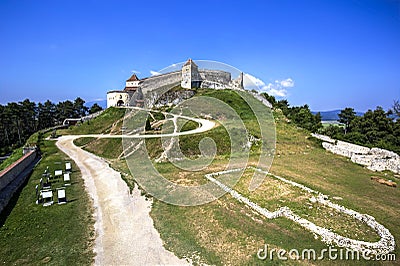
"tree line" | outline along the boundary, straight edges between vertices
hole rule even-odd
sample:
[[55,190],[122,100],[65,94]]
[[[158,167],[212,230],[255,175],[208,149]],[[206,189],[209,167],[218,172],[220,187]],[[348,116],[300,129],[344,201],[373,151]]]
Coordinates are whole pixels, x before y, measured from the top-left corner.
[[324,129],[322,125],[320,113],[313,115],[308,105],[291,107],[286,99],[277,101],[275,97],[264,93],[262,95],[271,103],[273,107],[282,110],[283,114],[293,123],[314,133],[324,134],[336,139],[370,147],[378,147],[400,153],[400,104],[398,100],[394,102],[392,108],[387,111],[378,106],[375,110],[369,110],[362,116],[356,116],[355,110],[349,107],[340,111],[338,120],[343,126],[334,125],[330,125]]
[[312,132],[318,132],[322,128],[321,117],[320,113],[313,114],[307,104],[302,106],[294,106],[290,107],[289,102],[285,99],[277,101],[275,97],[266,93],[262,93],[263,97],[264,97],[272,104],[273,108],[280,109],[283,113],[290,121],[298,126],[308,130]]
[[72,102],[71,100],[62,101],[56,104],[48,100],[46,102],[37,104],[27,99],[20,102],[12,102],[5,105],[0,105],[0,134],[3,136],[0,139],[0,154],[3,155],[9,153],[14,149],[23,145],[32,133],[36,132],[36,131],[62,124],[66,118],[76,118],[84,116],[90,113],[96,112],[102,109],[96,102],[90,109],[84,105],[85,101],[79,97]]
[[378,106],[375,110],[369,110],[362,116],[356,116],[354,109],[349,107],[342,110],[339,114],[338,122],[342,123],[342,127],[330,125],[321,132],[333,138],[357,144],[372,147],[378,147],[400,153],[400,105],[399,100],[395,101],[391,109],[385,111],[382,107]]

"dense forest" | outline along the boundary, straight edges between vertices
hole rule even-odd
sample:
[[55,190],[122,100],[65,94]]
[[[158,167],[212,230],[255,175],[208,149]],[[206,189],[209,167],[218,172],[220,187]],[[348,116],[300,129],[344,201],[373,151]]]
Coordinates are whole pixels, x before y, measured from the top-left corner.
[[62,124],[66,118],[76,118],[84,116],[90,113],[96,112],[102,109],[99,105],[94,104],[90,109],[84,105],[85,101],[78,97],[73,102],[68,100],[60,102],[56,104],[48,100],[46,102],[37,104],[27,99],[21,102],[12,102],[5,105],[0,105],[0,135],[2,136],[0,139],[0,155],[4,155],[10,152],[14,149],[23,145],[29,137],[30,135],[39,130]]
[[313,115],[310,110],[308,105],[297,107],[290,107],[287,100],[281,100],[277,101],[274,96],[263,93],[263,96],[272,104],[274,108],[280,109],[291,122],[312,132],[327,135],[335,139],[346,141],[353,143],[370,147],[377,147],[390,150],[400,154],[400,105],[399,101],[394,101],[393,107],[386,112],[383,108],[378,106],[375,110],[369,110],[361,116],[357,116],[355,110],[349,107],[341,110],[338,121],[343,126],[334,125],[330,125],[324,128],[321,123],[321,117],[319,113]]

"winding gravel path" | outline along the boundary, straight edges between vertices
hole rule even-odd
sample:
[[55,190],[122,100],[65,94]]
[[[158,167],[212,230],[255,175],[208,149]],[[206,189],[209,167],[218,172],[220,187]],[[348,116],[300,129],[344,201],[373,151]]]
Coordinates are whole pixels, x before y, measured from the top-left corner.
[[140,133],[129,135],[123,135],[101,134],[92,134],[80,135],[77,137],[83,137],[104,138],[114,138],[137,139],[154,138],[167,137],[174,137],[199,133],[202,133],[210,130],[217,124],[214,122],[209,120],[197,118],[192,118],[184,116],[179,115],[175,115],[174,118],[181,118],[193,121],[199,123],[200,126],[192,130],[178,132],[159,134],[138,134]]
[[151,207],[151,202],[146,200],[144,196],[140,196],[140,191],[136,186],[131,195],[127,185],[121,178],[120,173],[114,170],[101,158],[74,145],[73,140],[82,137],[107,138],[148,138],[171,137],[200,133],[210,130],[215,126],[215,122],[203,119],[173,114],[174,119],[181,118],[191,120],[199,123],[199,127],[190,131],[174,132],[170,134],[126,135],[96,134],[63,136],[58,139],[56,146],[74,160],[81,171],[87,191],[93,200],[95,211],[95,227],[96,233],[95,250],[96,254],[95,265],[180,265],[189,264],[185,260],[177,258],[173,253],[166,250],[149,214]]
[[141,196],[138,188],[135,188],[132,194],[129,193],[129,189],[125,182],[121,179],[120,173],[112,169],[104,160],[97,156],[81,149],[73,144],[73,140],[82,136],[64,136],[59,138],[56,144],[58,148],[67,154],[70,158],[74,160],[80,169],[84,180],[87,191],[93,200],[95,211],[94,215],[96,220],[95,225],[96,234],[95,249],[96,254],[95,261],[95,265],[180,265],[189,264],[186,261],[178,258],[171,252],[165,249],[159,234],[154,227],[153,222],[149,214],[151,207],[151,202],[146,200],[144,196]]

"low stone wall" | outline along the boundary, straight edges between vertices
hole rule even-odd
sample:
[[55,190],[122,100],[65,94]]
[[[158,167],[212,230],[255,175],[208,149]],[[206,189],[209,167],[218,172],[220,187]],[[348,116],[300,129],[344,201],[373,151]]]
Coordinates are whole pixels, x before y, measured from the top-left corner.
[[37,154],[36,150],[32,150],[27,153],[18,160],[11,165],[5,169],[0,173],[0,191],[4,188],[17,176],[34,160]]
[[29,166],[34,162],[38,155],[36,150],[30,150],[18,160],[8,167],[1,172],[0,173],[0,213],[7,205],[9,201],[15,192],[25,180],[25,179],[20,180],[16,180],[21,173]]
[[306,229],[312,232],[315,236],[320,237],[322,241],[330,245],[332,244],[336,245],[340,248],[344,248],[360,252],[367,252],[376,255],[387,254],[395,249],[395,239],[388,229],[376,221],[375,218],[367,214],[363,214],[345,207],[331,202],[328,196],[303,185],[279,176],[273,175],[261,169],[249,167],[258,172],[274,178],[292,186],[299,188],[310,195],[309,201],[313,204],[320,204],[342,213],[350,216],[364,223],[376,232],[380,236],[380,240],[376,242],[368,242],[361,240],[353,239],[337,234],[330,229],[319,226],[295,213],[287,206],[279,208],[275,211],[270,211],[247,198],[239,193],[235,190],[219,181],[215,177],[230,173],[243,171],[245,168],[233,169],[204,175],[209,180],[231,195],[235,199],[244,204],[265,217],[269,219],[274,219],[280,217],[285,217]]
[[370,148],[342,141],[334,140],[326,136],[317,134],[312,134],[312,136],[322,140],[323,141],[322,146],[327,150],[335,154],[341,155],[350,158],[352,162],[365,166],[369,169],[373,171],[380,171],[389,170],[395,173],[400,173],[400,156],[394,152],[378,148]]

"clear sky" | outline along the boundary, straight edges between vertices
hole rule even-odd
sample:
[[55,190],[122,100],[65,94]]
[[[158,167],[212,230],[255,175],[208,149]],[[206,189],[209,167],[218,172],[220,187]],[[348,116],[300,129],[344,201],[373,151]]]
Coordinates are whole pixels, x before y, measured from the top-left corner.
[[187,58],[215,60],[229,64],[257,78],[263,90],[286,97],[292,105],[309,104],[312,110],[324,110],[339,109],[350,106],[360,111],[374,109],[378,104],[386,109],[392,105],[394,99],[400,99],[400,2],[396,0],[339,0],[215,1],[155,1],[36,0],[26,1],[0,0],[0,103],[4,104],[10,101],[20,101],[26,98],[36,101],[51,100],[55,102],[81,97],[88,101],[105,98],[108,90],[122,89],[125,81],[135,70],[140,78],[149,76],[151,71],[157,71],[174,63],[185,61]]

